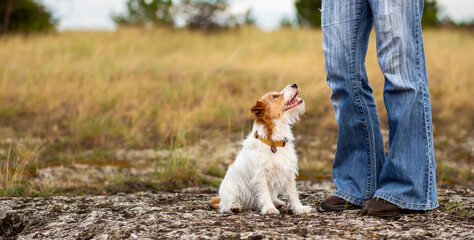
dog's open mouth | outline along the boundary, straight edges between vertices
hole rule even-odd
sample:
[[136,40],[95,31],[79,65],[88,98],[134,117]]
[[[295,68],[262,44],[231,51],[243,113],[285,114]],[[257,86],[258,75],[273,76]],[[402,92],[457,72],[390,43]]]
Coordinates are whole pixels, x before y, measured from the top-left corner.
[[284,107],[284,111],[290,110],[291,109],[297,106],[302,103],[303,103],[303,100],[302,99],[298,97],[298,91],[294,96]]

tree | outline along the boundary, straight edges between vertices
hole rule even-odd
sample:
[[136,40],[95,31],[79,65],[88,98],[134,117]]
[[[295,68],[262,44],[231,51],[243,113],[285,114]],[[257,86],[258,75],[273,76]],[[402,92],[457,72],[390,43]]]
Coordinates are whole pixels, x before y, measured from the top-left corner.
[[293,27],[292,22],[289,18],[288,16],[284,16],[280,21],[280,28],[291,28]]
[[249,9],[243,16],[235,16],[227,12],[228,5],[227,0],[182,0],[177,4],[173,4],[172,0],[128,0],[127,5],[127,13],[120,15],[112,16],[113,20],[120,25],[142,25],[146,24],[172,26],[177,22],[184,22],[185,26],[193,30],[215,31],[243,25],[250,25],[254,24],[254,20]]
[[247,10],[244,15],[243,18],[243,22],[242,24],[247,26],[251,26],[255,25],[256,20],[255,19],[252,13],[252,10],[251,9],[247,9]]
[[52,13],[45,8],[42,4],[35,0],[4,0],[0,2],[0,25],[1,27],[0,34],[5,34],[11,32],[16,32],[25,33],[47,31],[54,30],[58,21],[52,17]]
[[423,27],[434,27],[439,25],[440,21],[438,17],[439,8],[436,0],[425,0],[424,5],[423,14],[421,23]]
[[2,34],[7,32],[10,20],[11,14],[13,7],[13,0],[8,0],[3,3],[5,4],[1,6],[1,11],[3,14],[1,15],[4,15],[1,32]]
[[225,12],[228,6],[228,5],[226,0],[211,0],[207,1],[195,0],[183,0],[181,3],[179,12],[185,20],[187,27],[193,30],[215,31],[220,30],[239,25],[236,17]]
[[115,22],[120,25],[142,25],[147,24],[167,26],[173,25],[172,0],[128,0],[127,5],[127,13],[125,14],[113,16],[112,17]]
[[296,0],[295,3],[297,21],[298,25],[302,26],[303,27],[320,28],[321,24],[321,13],[318,9],[322,8],[321,7],[322,0]]

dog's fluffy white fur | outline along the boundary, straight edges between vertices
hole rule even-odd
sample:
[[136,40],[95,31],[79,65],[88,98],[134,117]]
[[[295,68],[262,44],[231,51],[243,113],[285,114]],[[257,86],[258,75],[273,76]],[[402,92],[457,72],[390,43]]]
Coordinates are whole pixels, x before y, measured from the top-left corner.
[[[304,101],[298,97],[298,89],[295,83],[288,86],[280,92],[273,92],[265,94],[251,110],[257,115],[252,131],[243,142],[243,147],[236,159],[230,166],[220,186],[219,193],[220,199],[213,199],[214,206],[218,204],[219,212],[239,211],[249,209],[258,210],[263,214],[279,214],[277,207],[285,203],[278,199],[278,194],[287,194],[290,208],[295,214],[303,214],[311,212],[311,207],[301,205],[296,187],[295,179],[298,174],[297,156],[295,152],[294,137],[291,131],[292,125],[298,121],[305,110]],[[270,140],[277,141],[287,140],[285,147],[277,147],[277,151],[273,153],[270,146],[254,137],[255,132],[266,140],[270,134]]]

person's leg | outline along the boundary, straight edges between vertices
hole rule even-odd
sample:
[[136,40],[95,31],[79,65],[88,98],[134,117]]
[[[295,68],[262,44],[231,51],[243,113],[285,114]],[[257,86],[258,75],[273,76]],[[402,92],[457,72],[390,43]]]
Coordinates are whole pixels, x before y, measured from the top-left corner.
[[328,84],[333,91],[330,98],[334,106],[337,124],[339,129],[336,154],[333,166],[333,178],[336,188],[334,195],[357,205],[361,205],[368,199],[372,198],[377,188],[378,175],[385,159],[382,137],[377,113],[371,87],[368,82],[365,69],[365,60],[370,32],[372,27],[372,16],[368,0],[323,0],[322,9],[322,19],[323,47],[325,59],[325,66]]
[[421,20],[423,9],[423,0],[369,0],[371,6],[377,41],[377,55],[380,65],[385,77],[384,98],[389,120],[389,153],[381,171],[376,192],[374,198],[381,198],[402,208],[417,210],[428,210],[438,207],[436,185],[430,101],[427,83],[427,77],[421,27]]

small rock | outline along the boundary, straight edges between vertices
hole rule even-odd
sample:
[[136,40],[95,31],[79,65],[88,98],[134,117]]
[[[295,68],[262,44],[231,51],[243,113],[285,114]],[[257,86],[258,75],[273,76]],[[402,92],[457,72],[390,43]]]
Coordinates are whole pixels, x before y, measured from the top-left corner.
[[2,204],[0,204],[0,219],[4,219],[5,218],[7,213],[13,209],[10,206]]

